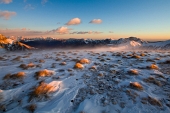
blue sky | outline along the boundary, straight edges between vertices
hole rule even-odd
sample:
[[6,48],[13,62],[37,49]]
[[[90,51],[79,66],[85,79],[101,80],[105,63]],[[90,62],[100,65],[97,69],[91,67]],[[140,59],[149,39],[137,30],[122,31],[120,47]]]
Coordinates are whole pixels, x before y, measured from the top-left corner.
[[[49,36],[57,38],[95,38],[93,39],[109,38],[118,39],[118,38],[134,36],[141,38],[145,40],[165,40],[170,39],[170,0],[0,0],[0,33],[1,33],[7,36],[13,36],[36,37],[42,36],[46,37]],[[69,21],[71,23],[68,25]]]

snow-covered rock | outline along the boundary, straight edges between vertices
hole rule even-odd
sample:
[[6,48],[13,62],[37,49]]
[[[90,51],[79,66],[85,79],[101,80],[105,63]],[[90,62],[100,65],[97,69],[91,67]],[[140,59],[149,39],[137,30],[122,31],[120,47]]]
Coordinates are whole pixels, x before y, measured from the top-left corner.
[[0,34],[0,47],[5,49],[8,50],[12,51],[15,50],[21,50],[30,49],[34,49],[34,48],[25,44],[18,41],[15,41],[11,39],[6,38],[4,35]]

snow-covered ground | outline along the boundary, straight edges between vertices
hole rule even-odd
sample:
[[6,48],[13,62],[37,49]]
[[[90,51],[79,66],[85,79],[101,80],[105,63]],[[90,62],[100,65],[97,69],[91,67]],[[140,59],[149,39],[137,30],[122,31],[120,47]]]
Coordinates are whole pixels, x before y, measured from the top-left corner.
[[[170,52],[154,51],[140,51],[120,50],[113,48],[107,48],[101,49],[89,50],[43,50],[1,53],[0,56],[0,112],[15,113],[28,113],[31,111],[37,113],[152,113],[170,113],[170,78],[169,80],[170,72],[170,63],[167,61],[170,60]],[[49,70],[50,74],[46,77],[36,77],[37,72],[45,69]],[[34,90],[44,83],[49,85],[51,87],[45,87],[37,92]],[[25,74],[24,78],[16,76],[18,72],[24,72]],[[77,62],[85,68],[77,69],[74,67]],[[31,66],[27,68],[20,65],[23,64]],[[83,57],[85,61],[84,63],[80,61]],[[40,94],[43,89],[44,93]],[[87,62],[89,59],[90,63]],[[138,83],[138,85],[133,85]]]

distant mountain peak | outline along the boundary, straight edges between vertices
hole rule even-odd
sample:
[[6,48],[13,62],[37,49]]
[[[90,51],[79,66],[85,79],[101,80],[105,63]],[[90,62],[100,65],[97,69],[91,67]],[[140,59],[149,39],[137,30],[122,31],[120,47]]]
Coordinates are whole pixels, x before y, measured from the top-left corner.
[[128,38],[122,38],[118,39],[118,43],[121,44],[122,43],[126,43],[132,41],[133,41],[137,42],[141,44],[145,43],[149,43],[147,41],[143,41],[142,39],[135,37],[130,37]]

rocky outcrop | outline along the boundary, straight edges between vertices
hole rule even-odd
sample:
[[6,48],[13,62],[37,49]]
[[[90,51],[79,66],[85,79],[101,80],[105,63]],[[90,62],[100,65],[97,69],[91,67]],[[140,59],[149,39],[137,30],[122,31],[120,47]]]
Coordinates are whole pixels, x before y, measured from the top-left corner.
[[19,50],[27,50],[34,49],[36,48],[27,45],[18,41],[16,41],[6,38],[4,35],[0,34],[0,47],[5,49],[6,50],[10,51]]

